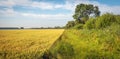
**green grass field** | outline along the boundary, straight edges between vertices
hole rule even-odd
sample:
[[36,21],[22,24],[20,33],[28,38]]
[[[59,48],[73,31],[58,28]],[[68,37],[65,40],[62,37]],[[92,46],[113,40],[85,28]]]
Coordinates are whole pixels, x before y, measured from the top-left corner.
[[0,59],[37,59],[41,58],[41,57],[44,52],[45,51],[49,49],[52,44],[56,41],[63,32],[65,30],[61,29],[44,29],[40,30],[0,30]]
[[111,26],[104,29],[90,29],[92,30],[84,29],[79,30],[71,29],[65,30],[62,36],[60,37],[58,42],[52,46],[49,52],[47,52],[45,53],[52,56],[49,56],[49,58],[53,59],[51,58],[66,59],[120,59],[120,26],[118,25],[114,25],[116,26]]

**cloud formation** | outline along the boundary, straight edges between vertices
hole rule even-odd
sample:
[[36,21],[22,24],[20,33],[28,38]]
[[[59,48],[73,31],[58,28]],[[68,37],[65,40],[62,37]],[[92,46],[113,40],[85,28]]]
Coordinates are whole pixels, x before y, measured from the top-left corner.
[[[56,24],[58,19],[59,21],[63,20],[61,21],[66,20],[61,24],[65,25],[65,24],[68,20],[72,20],[72,16],[74,13],[74,12],[76,5],[81,3],[88,4],[92,4],[98,6],[101,12],[101,14],[103,14],[107,12],[109,12],[115,14],[120,14],[120,5],[112,6],[105,4],[103,4],[99,2],[92,0],[93,1],[87,0],[65,0],[65,3],[61,4],[54,3],[41,1],[37,2],[39,1],[25,0],[0,0],[0,9],[1,7],[0,12],[0,18],[1,16],[0,20],[1,22],[1,19],[6,19],[7,17],[11,17],[11,20],[17,17],[22,19],[27,20],[25,19],[33,20],[33,18],[37,20],[34,21],[41,20],[44,22],[44,20],[56,20]],[[44,13],[45,11],[42,13],[36,13],[28,12],[30,13],[26,12],[20,12],[16,10],[13,8],[15,6],[19,6],[23,7],[27,9],[27,8],[30,9],[28,8],[34,9],[35,8],[39,10],[46,10],[48,13],[51,9],[52,10],[56,12],[56,14],[54,14],[54,12],[50,14],[46,14]],[[62,11],[71,11],[67,13],[66,12],[64,13],[59,13],[61,12],[57,13],[57,11],[58,9]],[[25,11],[29,11],[30,10],[25,10]],[[3,20],[2,22],[5,22],[6,20],[5,21]],[[31,10],[33,11],[35,10]]]
[[55,15],[51,14],[38,14],[26,13],[21,13],[21,15],[27,17],[31,17],[35,18],[44,19],[45,20],[47,18],[53,20],[61,20],[62,22],[62,19],[71,19],[71,15],[69,14],[53,14]]
[[[111,6],[104,4],[100,4],[100,3],[96,1],[84,0],[85,1],[81,0],[75,0],[77,1],[71,0],[66,0],[65,4],[57,4],[46,2],[40,2],[28,0],[1,0],[0,2],[0,6],[3,6],[8,8],[8,10],[5,11],[8,11],[9,9],[10,7],[12,10],[12,7],[17,5],[22,6],[28,8],[37,8],[45,10],[47,9],[48,10],[58,9],[59,8],[60,9],[71,10],[73,13],[76,5],[81,3],[90,4],[97,5],[102,13],[102,14],[108,12],[116,14],[120,14],[120,11],[116,11],[119,10],[120,10],[120,6]],[[1,9],[0,11],[2,11]]]

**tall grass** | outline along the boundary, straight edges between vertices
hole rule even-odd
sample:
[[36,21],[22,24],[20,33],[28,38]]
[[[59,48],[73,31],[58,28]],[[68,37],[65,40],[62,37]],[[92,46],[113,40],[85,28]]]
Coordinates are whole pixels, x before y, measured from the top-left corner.
[[73,29],[69,29],[65,30],[62,36],[61,37],[59,42],[54,45],[52,45],[54,46],[50,49],[49,54],[50,52],[53,58],[62,59],[120,59],[120,26],[119,22],[120,18],[118,16],[110,14],[107,14],[103,15],[97,18],[91,19],[90,19],[86,22],[87,23],[82,26],[84,26],[83,29],[78,30],[78,29],[76,30],[75,26]]
[[103,30],[104,29],[96,30],[98,29],[87,30],[89,29],[77,30],[72,29],[68,30],[65,31],[61,38],[61,42],[60,40],[59,43],[57,43],[54,47],[50,49],[50,54],[51,52],[52,56],[55,56],[52,58],[65,59],[120,59],[120,32],[119,28],[120,30],[120,26],[118,25],[115,26],[116,25],[111,26]]

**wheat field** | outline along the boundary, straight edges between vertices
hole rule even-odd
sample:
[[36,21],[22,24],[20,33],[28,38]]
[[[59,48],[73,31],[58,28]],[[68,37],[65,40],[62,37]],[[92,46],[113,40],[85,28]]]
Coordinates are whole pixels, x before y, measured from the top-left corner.
[[0,30],[0,59],[39,59],[43,53],[45,51],[50,48],[50,47],[57,39],[62,34],[64,30],[62,29],[44,29],[40,30]]

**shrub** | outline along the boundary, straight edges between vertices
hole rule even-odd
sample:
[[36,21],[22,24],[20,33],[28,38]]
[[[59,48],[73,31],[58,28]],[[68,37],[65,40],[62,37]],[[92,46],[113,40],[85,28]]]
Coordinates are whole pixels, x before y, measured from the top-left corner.
[[116,17],[116,21],[119,25],[120,23],[120,15],[117,15]]
[[116,17],[115,19],[114,15],[108,13],[106,14],[105,14],[100,17],[96,20],[96,28],[104,28],[111,25],[112,23],[116,21]]
[[73,21],[68,21],[67,25],[66,23],[66,28],[70,28],[74,26],[75,24],[75,22]]
[[95,28],[95,19],[92,18],[88,20],[84,26],[84,28],[88,29],[92,29]]
[[79,24],[77,25],[76,25],[72,28],[75,29],[82,29],[83,28],[83,24]]

